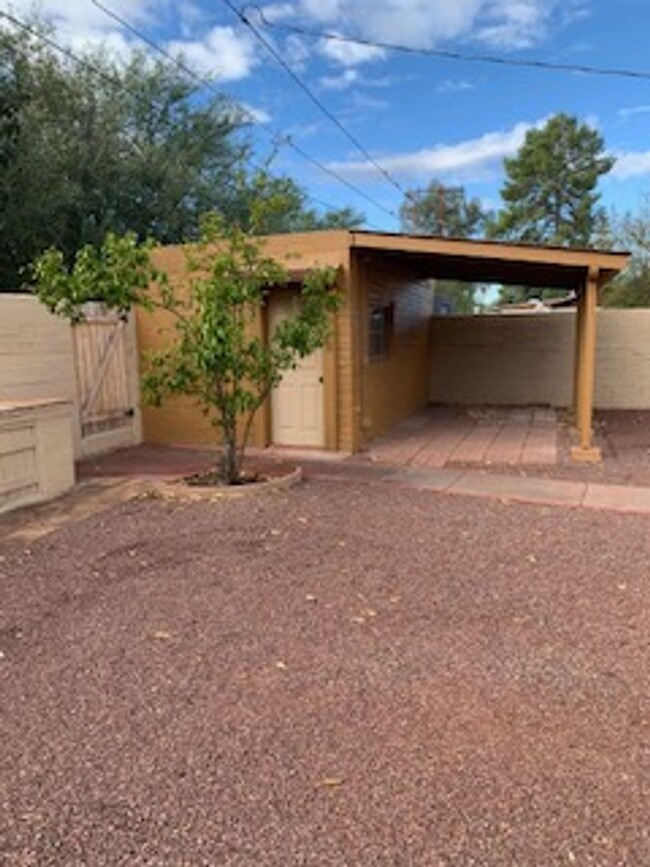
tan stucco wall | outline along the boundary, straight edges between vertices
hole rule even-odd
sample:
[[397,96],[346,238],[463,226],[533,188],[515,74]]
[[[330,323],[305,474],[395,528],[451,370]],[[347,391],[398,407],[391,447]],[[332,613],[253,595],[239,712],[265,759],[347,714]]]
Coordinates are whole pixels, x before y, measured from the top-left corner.
[[74,452],[77,458],[140,442],[141,438],[138,404],[139,400],[135,323],[130,323],[127,333],[130,368],[129,375],[133,402],[136,412],[130,424],[119,429],[86,437],[82,442],[79,418],[79,401],[71,325],[65,320],[51,314],[35,297],[25,294],[0,293],[0,400],[60,399],[70,402],[73,408],[72,425]]
[[[575,314],[571,311],[542,314],[465,317],[433,317],[431,329],[431,400],[435,402],[467,404],[549,404],[555,406],[568,406],[572,402]],[[595,406],[602,409],[627,409],[650,408],[650,309],[634,310],[602,310],[598,310]]]
[[[412,413],[428,402],[429,388],[430,317],[432,313],[433,295],[429,281],[421,280],[414,271],[410,271],[407,264],[373,256],[360,256],[358,262],[358,282],[360,293],[358,316],[358,330],[361,364],[360,393],[360,442],[364,441],[384,432],[388,427]],[[391,304],[395,305],[389,357],[372,361],[368,354],[368,330],[369,310],[374,304]]]
[[[333,231],[325,233],[305,233],[269,237],[265,241],[265,253],[278,259],[288,270],[324,266],[330,266],[340,270],[339,282],[344,293],[344,302],[333,321],[332,338],[324,353],[325,433],[328,449],[351,449],[353,420],[350,380],[350,364],[346,360],[351,342],[351,308],[346,289],[349,278],[349,233]],[[191,398],[170,398],[159,408],[143,405],[143,436],[146,441],[161,444],[215,445],[218,441],[218,433]],[[138,341],[144,364],[147,352],[161,348],[173,340],[173,318],[160,310],[150,313],[139,309],[137,319]],[[155,251],[155,264],[165,271],[176,286],[181,288],[187,281],[186,259],[182,246],[170,246]],[[270,443],[270,408],[266,406],[256,415],[249,441],[250,446],[264,447]],[[265,311],[261,311],[256,327],[257,333],[266,333]]]

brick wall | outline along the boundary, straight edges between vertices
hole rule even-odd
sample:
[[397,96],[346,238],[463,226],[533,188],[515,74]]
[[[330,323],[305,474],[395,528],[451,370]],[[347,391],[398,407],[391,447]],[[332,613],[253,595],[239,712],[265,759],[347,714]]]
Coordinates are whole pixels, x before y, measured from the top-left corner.
[[[359,315],[359,339],[361,343],[361,439],[366,440],[384,432],[388,427],[417,410],[428,401],[429,387],[429,331],[434,296],[428,281],[420,279],[415,271],[411,271],[406,263],[374,255],[361,261],[359,277],[361,292]],[[392,305],[392,326],[390,330],[388,356],[382,359],[370,359],[368,331],[370,309],[376,305]]]

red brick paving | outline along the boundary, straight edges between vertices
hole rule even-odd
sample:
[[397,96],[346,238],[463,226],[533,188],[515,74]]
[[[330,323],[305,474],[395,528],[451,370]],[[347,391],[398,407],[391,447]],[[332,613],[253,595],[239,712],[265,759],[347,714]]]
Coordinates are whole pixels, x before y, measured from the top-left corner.
[[557,425],[555,412],[548,408],[512,409],[489,410],[483,415],[469,411],[454,411],[441,407],[428,407],[391,430],[388,434],[370,445],[370,454],[375,460],[389,464],[408,464],[425,467],[443,467],[448,464],[498,464],[516,466],[522,464],[553,465],[557,458]]

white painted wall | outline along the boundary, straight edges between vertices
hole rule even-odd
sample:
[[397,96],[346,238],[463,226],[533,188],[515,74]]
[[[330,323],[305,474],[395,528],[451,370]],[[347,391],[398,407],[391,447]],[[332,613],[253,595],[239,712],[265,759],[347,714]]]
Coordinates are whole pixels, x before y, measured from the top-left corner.
[[[461,317],[434,317],[432,321],[430,400],[441,403],[511,405],[531,404],[570,405],[572,399],[575,316],[574,311],[557,311],[552,313]],[[650,409],[650,309],[622,310],[599,309],[598,313],[595,406],[602,409]]]

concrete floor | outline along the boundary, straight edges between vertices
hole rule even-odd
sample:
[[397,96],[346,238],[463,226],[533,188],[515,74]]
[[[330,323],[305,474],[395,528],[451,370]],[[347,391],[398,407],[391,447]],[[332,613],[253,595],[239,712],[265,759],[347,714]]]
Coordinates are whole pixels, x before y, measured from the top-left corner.
[[499,465],[552,465],[556,463],[558,454],[557,420],[555,410],[548,408],[512,408],[466,409],[432,406],[424,409],[395,426],[384,436],[374,441],[369,448],[370,457],[377,462],[428,468],[439,468],[454,464]]

